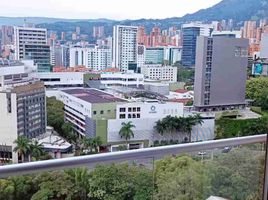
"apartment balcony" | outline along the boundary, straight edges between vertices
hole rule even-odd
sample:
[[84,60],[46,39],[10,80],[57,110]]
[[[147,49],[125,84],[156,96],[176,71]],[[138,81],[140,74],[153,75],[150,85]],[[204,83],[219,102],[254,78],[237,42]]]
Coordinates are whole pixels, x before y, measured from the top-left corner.
[[[211,200],[215,199],[242,200],[252,200],[267,199],[267,188],[268,190],[266,167],[267,162],[266,145],[267,135],[252,136],[184,144],[142,149],[90,155],[68,158],[2,166],[0,168],[0,199],[13,199],[9,196],[5,196],[14,186],[14,180],[20,180],[20,184],[24,184],[24,189],[29,187],[23,199],[40,199],[49,193],[51,199],[59,199],[120,200],[134,199],[137,200],[149,199],[166,200]],[[25,182],[20,177],[27,177]]]

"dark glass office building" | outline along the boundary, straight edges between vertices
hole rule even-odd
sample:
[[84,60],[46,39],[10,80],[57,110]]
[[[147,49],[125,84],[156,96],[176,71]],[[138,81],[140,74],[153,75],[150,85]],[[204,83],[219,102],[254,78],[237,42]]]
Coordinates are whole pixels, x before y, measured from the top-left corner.
[[191,67],[195,65],[196,46],[196,42],[197,38],[200,34],[200,27],[186,27],[188,28],[183,28],[182,32],[183,36],[183,41],[182,60],[182,65],[187,67]]

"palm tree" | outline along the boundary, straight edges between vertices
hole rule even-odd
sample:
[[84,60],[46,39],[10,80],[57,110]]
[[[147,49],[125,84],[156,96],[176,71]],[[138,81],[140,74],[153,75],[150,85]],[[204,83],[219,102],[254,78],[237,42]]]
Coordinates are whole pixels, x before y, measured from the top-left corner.
[[195,125],[202,125],[204,122],[201,115],[199,114],[197,114],[194,116],[195,120]]
[[75,193],[75,197],[77,197],[73,199],[87,200],[88,198],[88,196],[87,196],[89,192],[90,178],[91,178],[89,172],[87,168],[78,168],[74,169],[66,170],[65,173],[67,174],[74,185],[75,186],[74,190],[76,191]]
[[21,156],[21,161],[24,162],[25,160],[24,156],[28,153],[29,153],[30,147],[30,141],[27,137],[23,136],[19,136],[14,142],[15,145],[16,143],[16,146],[13,151],[19,154],[18,155],[20,158]]
[[43,146],[42,144],[39,144],[37,140],[34,140],[30,145],[30,152],[31,156],[35,158],[37,160],[39,160],[42,155],[44,155]]
[[94,138],[93,138],[92,142],[92,146],[96,153],[97,152],[98,153],[99,152],[99,148],[102,144],[102,141],[100,137],[99,136]]
[[166,131],[165,128],[166,130],[164,123],[163,124],[162,120],[158,120],[156,123],[155,127],[154,128],[157,132],[158,133],[163,136],[165,131]]
[[186,118],[185,117],[186,122],[185,127],[185,132],[189,134],[189,140],[191,143],[191,136],[192,138],[191,131],[192,133],[192,128],[197,125],[201,125],[203,124],[203,120],[200,114],[196,114],[195,116],[190,116]]
[[126,123],[124,122],[121,124],[122,126],[119,132],[120,137],[125,139],[126,141],[126,145],[128,145],[128,140],[131,140],[129,139],[134,138],[134,133],[132,129],[135,128],[135,125],[132,124],[132,122],[128,122]]

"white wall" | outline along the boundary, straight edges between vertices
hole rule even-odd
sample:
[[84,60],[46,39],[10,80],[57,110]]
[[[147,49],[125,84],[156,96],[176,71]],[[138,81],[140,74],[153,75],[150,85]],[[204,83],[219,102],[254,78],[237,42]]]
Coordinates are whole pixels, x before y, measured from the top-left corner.
[[31,75],[34,77],[40,79],[60,79],[60,81],[44,81],[45,86],[63,85],[82,85],[83,83],[83,77],[84,73],[80,72],[43,72],[41,73],[36,73]]
[[[127,115],[131,113],[131,114],[140,113],[141,120],[142,119],[160,119],[165,117],[169,115],[174,116],[183,116],[183,104],[181,103],[175,103],[171,102],[167,103],[157,103],[159,102],[153,103],[144,103],[140,102],[142,103],[128,103],[121,105],[117,105],[116,118],[119,119],[120,119],[120,114],[125,114]],[[136,111],[137,112],[128,112],[128,108],[136,108],[138,107],[140,108],[140,112]],[[126,108],[126,112],[120,112],[120,108]]]
[[13,162],[16,163],[18,162],[18,158],[17,154],[13,152],[15,145],[13,142],[17,139],[17,111],[16,94],[12,94],[11,97],[11,102],[12,112],[10,113],[8,113],[7,109],[7,105],[6,94],[4,93],[0,93],[0,145],[3,145],[12,146],[12,152]]
[[[119,136],[119,132],[122,126],[122,122],[126,122],[126,123],[130,121],[137,127],[133,128],[134,133],[134,137],[129,141],[141,140],[139,141],[145,140],[149,140],[151,145],[155,140],[161,141],[162,140],[172,140],[170,139],[183,141],[184,139],[187,135],[185,134],[179,134],[176,136],[162,136],[155,132],[154,128],[156,121],[157,121],[162,118],[149,118],[145,119],[133,119],[127,120],[129,119],[122,120],[124,119],[118,119],[108,120],[108,129],[107,131],[108,135],[107,139],[109,143],[116,142],[122,142],[126,141]],[[192,141],[198,141],[203,140],[201,141],[213,140],[214,138],[215,119],[206,119],[202,125],[202,126],[199,125],[192,128]]]

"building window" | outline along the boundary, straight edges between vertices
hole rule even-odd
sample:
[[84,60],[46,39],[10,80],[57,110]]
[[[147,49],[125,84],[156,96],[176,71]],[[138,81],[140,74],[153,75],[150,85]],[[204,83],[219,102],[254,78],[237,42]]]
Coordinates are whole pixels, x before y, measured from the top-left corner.
[[100,114],[104,114],[104,111],[102,110],[101,109]]
[[133,113],[132,118],[136,118],[136,114],[134,114]]
[[140,118],[140,114],[138,112],[137,117],[138,118]]
[[97,113],[97,111],[93,111],[93,114],[96,115]]
[[141,110],[141,108],[139,107],[137,107],[137,112],[140,112]]
[[108,110],[107,113],[111,113],[111,110]]
[[128,112],[132,112],[132,108],[128,108]]
[[137,108],[135,106],[133,109],[133,112],[136,112]]
[[121,119],[125,119],[126,117],[126,115],[124,114],[120,114],[119,117]]
[[132,118],[130,113],[129,115],[128,113],[128,118]]
[[126,112],[126,108],[120,108],[120,112]]

